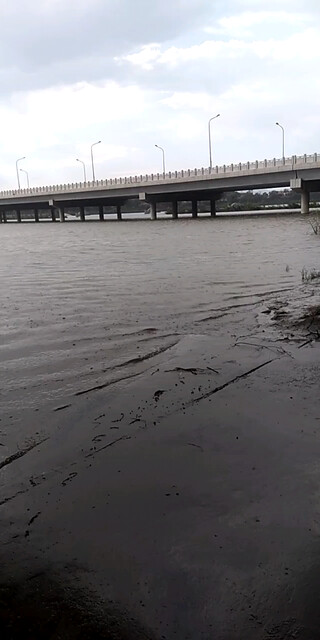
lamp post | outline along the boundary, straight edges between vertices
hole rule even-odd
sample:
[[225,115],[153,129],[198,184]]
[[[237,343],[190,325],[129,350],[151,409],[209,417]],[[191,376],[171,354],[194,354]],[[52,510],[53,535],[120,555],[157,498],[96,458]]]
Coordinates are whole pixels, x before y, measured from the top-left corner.
[[27,181],[27,187],[29,190],[30,186],[29,179],[29,175],[28,171],[20,168],[20,171],[24,173],[26,175]]
[[93,143],[91,146],[91,156],[92,172],[92,176],[94,183],[95,181],[95,171],[94,167],[93,152],[93,147],[101,143],[101,141],[100,141]]
[[86,172],[86,168],[85,163],[81,160],[77,158],[76,161],[77,161],[83,165],[84,182],[85,184],[87,181]]
[[21,187],[20,183],[20,179],[18,165],[19,162],[25,159],[25,157],[21,157],[16,160],[16,171],[17,177],[18,187],[19,191]]
[[283,126],[278,122],[275,123],[275,124],[282,129],[282,158],[285,158],[285,131]]
[[155,147],[156,147],[162,151],[163,168],[163,175],[165,176],[166,169],[165,164],[165,153],[164,149],[160,146],[156,144],[155,143]]
[[217,115],[209,119],[208,124],[208,129],[209,147],[209,166],[211,170],[212,168],[212,153],[211,134],[211,122],[215,119],[221,116],[218,113]]

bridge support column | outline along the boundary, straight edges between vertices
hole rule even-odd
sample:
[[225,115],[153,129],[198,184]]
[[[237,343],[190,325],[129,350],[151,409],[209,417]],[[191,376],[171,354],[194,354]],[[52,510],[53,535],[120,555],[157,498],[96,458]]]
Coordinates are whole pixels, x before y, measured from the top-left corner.
[[53,213],[53,214],[56,220],[56,213],[59,218],[59,222],[65,222],[65,215],[63,206],[58,208],[57,207]]
[[192,199],[192,218],[197,218],[198,216],[198,203],[197,199]]
[[178,217],[178,203],[175,199],[172,203],[172,217],[173,219],[177,219]]
[[4,209],[2,212],[2,222],[5,223],[7,222],[7,217],[6,212]]
[[80,220],[81,222],[85,222],[85,210],[84,206],[80,206]]
[[117,204],[116,206],[117,220],[122,220],[122,213],[121,208],[122,208],[121,204]]
[[34,218],[35,222],[37,222],[38,224],[39,220],[39,211],[38,209],[34,209]]
[[157,219],[157,215],[156,202],[154,201],[153,200],[150,204],[150,214],[151,220],[155,220]]
[[310,193],[306,190],[305,189],[301,191],[301,213],[304,214],[309,214],[310,210],[309,208],[310,198]]
[[211,199],[210,202],[210,213],[211,217],[215,217],[216,215],[216,201],[213,199]]
[[56,222],[55,209],[53,208],[50,209],[51,217],[52,222]]
[[99,219],[100,221],[104,221],[104,212],[103,205],[99,205]]
[[19,223],[21,223],[21,211],[17,209],[16,212],[16,221]]

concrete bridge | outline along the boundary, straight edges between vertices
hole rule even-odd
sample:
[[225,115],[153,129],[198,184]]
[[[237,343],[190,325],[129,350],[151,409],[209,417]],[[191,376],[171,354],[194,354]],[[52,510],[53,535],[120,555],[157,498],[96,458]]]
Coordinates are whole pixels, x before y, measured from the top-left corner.
[[117,218],[121,220],[123,204],[130,199],[142,200],[150,204],[151,219],[155,220],[157,216],[157,203],[168,202],[172,203],[172,217],[178,218],[178,201],[192,201],[192,215],[195,219],[198,214],[198,201],[210,201],[210,210],[213,217],[216,213],[216,202],[224,192],[246,190],[290,187],[301,194],[301,212],[307,214],[309,210],[310,192],[320,190],[320,154],[315,153],[311,155],[295,156],[287,158],[267,160],[172,172],[116,178],[91,182],[54,185],[25,189],[4,191],[0,192],[0,221],[7,222],[7,212],[14,212],[15,220],[20,223],[22,219],[21,211],[31,211],[35,221],[39,221],[39,210],[46,210],[52,221],[65,222],[65,208],[77,208],[81,222],[86,220],[85,208],[94,206],[98,208],[100,221],[105,219],[104,206],[114,206],[117,213]]

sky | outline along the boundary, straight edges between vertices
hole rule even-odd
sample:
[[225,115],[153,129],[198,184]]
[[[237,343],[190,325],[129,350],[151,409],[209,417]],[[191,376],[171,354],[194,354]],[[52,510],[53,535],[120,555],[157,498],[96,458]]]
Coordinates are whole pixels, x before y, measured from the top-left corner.
[[[77,158],[85,162],[91,180],[90,146],[101,139],[101,144],[94,147],[96,179],[162,171],[162,155],[156,144],[165,148],[167,171],[205,166],[209,165],[208,120],[217,114],[222,114],[211,123],[213,165],[282,156],[282,133],[275,123],[280,122],[285,128],[286,155],[320,152],[320,46],[320,0],[198,0],[18,0],[0,0],[1,35],[0,50],[0,189],[17,188],[16,159],[25,156],[18,166],[28,171],[31,186],[82,181],[83,169]],[[26,187],[26,175],[21,172],[21,185]]]

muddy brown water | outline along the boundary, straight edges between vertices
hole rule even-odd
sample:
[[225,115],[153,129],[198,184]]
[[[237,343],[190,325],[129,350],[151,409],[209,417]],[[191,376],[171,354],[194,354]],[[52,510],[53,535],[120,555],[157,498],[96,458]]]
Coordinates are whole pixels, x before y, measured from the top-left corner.
[[[291,449],[293,434],[281,433],[279,442],[289,450],[286,471],[269,442],[252,430],[253,407],[258,397],[259,424],[268,419],[270,403],[281,398],[280,414],[288,412],[287,374],[296,391],[303,376],[309,390],[292,412],[292,425],[300,410],[308,432],[317,422],[318,409],[308,409],[318,377],[318,361],[313,350],[311,359],[296,356],[295,334],[287,355],[288,328],[285,336],[268,315],[268,309],[299,308],[302,303],[312,304],[313,285],[301,284],[301,269],[319,268],[319,240],[304,217],[294,214],[271,216],[222,216],[215,219],[139,221],[55,225],[9,224],[0,226],[0,354],[0,447],[2,571],[0,598],[1,638],[142,638],[221,639],[314,637],[305,629],[304,611],[295,617],[289,607],[284,618],[274,613],[274,602],[263,612],[263,602],[268,601],[265,582],[279,586],[277,570],[271,570],[293,524],[283,523],[283,509],[272,507],[275,488],[264,489],[271,466],[290,496],[297,494],[289,466],[300,469],[302,462]],[[241,455],[248,456],[251,474],[256,467],[255,456],[270,459],[270,468],[258,478],[256,487],[234,457],[234,478],[225,475],[225,465],[239,436],[233,433],[236,425],[247,425],[247,444]],[[268,513],[275,509],[259,551],[250,556],[257,540],[251,530],[262,520],[255,505],[268,499]],[[276,553],[270,549],[270,533],[281,522]],[[269,562],[265,581],[255,573],[267,557]],[[247,380],[247,371],[259,370],[256,389]],[[214,411],[209,403],[221,388],[226,402],[217,399]],[[270,361],[276,371],[264,380],[264,369]],[[293,380],[292,359],[304,372]],[[316,445],[307,439],[305,446],[308,460]],[[216,546],[217,535],[227,540],[212,550],[208,535]],[[215,442],[208,419],[217,420]],[[298,525],[296,546],[305,544]],[[306,519],[316,517],[310,506]],[[237,383],[246,385],[237,396]],[[275,421],[269,419],[273,439]],[[235,539],[239,545],[238,557],[234,549]],[[232,445],[225,443],[232,431]],[[290,585],[288,600],[294,601]],[[222,527],[228,510],[228,525]],[[315,602],[309,617],[315,617]]]

